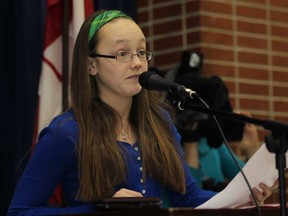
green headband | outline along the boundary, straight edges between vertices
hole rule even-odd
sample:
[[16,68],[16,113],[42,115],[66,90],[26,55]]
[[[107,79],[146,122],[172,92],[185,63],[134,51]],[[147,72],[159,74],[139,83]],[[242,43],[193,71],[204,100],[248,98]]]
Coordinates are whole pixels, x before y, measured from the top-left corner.
[[117,10],[109,10],[95,17],[90,26],[89,37],[89,41],[90,41],[94,34],[104,25],[110,21],[116,18],[123,17],[131,19],[129,16],[122,12]]

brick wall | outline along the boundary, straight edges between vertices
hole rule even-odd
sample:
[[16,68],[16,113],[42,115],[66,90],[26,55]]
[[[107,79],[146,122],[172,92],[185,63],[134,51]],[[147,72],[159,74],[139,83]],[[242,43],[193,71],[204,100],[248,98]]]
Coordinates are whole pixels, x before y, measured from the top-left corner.
[[[282,0],[188,0],[138,0],[138,22],[142,28],[148,40],[148,49],[154,52],[155,56],[150,65],[165,71],[175,68],[179,64],[182,50],[197,50],[203,53],[205,57],[203,68],[203,73],[210,75],[220,75],[229,88],[232,106],[237,110],[249,110],[254,118],[278,120],[288,124],[288,0]],[[278,195],[276,191],[273,196],[269,198],[268,202],[278,202]],[[259,128],[260,138],[263,142],[265,135],[269,133]]]

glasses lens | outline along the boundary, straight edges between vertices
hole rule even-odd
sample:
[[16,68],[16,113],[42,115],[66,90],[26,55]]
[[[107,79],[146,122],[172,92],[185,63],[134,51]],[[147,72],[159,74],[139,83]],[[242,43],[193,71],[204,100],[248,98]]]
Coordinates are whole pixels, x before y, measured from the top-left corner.
[[139,51],[138,54],[139,59],[142,61],[146,61],[147,59],[147,52],[145,51]]
[[131,54],[127,52],[120,52],[116,54],[116,60],[119,62],[127,62],[131,60],[130,57]]
[[126,62],[132,61],[132,60],[134,56],[135,55],[137,55],[140,60],[143,61],[148,61],[152,59],[153,54],[152,52],[144,51],[140,51],[136,54],[133,54],[128,52],[120,52],[116,54],[116,60],[119,62],[125,63]]

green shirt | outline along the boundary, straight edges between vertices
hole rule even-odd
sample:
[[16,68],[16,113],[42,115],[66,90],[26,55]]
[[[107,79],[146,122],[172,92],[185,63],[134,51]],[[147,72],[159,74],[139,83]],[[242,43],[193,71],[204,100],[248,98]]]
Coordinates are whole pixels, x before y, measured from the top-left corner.
[[[237,167],[224,143],[218,148],[214,148],[209,146],[206,138],[201,138],[198,144],[198,151],[200,163],[200,168],[196,169],[189,166],[192,175],[199,185],[202,186],[202,181],[208,178],[213,179],[217,183],[223,183],[227,180],[231,180],[239,171],[238,167]],[[240,166],[242,167],[246,164],[241,160],[234,154]]]

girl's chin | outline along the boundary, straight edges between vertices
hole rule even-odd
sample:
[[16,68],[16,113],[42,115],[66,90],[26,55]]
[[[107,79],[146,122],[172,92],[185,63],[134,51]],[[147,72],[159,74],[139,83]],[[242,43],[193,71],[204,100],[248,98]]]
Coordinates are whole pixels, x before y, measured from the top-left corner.
[[129,94],[130,96],[134,96],[140,93],[140,92],[142,88],[140,85],[139,87],[132,89],[131,90]]

